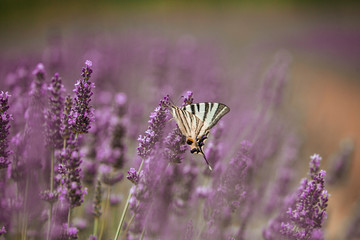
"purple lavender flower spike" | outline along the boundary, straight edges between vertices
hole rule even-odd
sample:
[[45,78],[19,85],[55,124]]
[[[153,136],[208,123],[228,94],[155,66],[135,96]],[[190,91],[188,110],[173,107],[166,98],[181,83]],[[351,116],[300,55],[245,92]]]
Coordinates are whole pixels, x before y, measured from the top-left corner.
[[1,226],[3,227],[0,229],[0,236],[2,236],[2,235],[7,233],[5,226]]
[[193,98],[193,92],[191,91],[187,91],[186,96],[183,96],[184,100],[183,101],[182,107],[183,105],[183,107],[187,105],[192,104],[194,99]]
[[127,179],[129,180],[136,185],[139,183],[141,172],[139,175],[137,172],[135,169],[136,168],[130,168],[128,172],[128,174]]
[[93,204],[93,209],[92,214],[96,217],[100,217],[102,213],[101,206],[102,196],[101,181],[98,180],[96,185],[94,197]]
[[1,91],[0,94],[0,115],[1,113],[0,123],[0,169],[5,168],[7,168],[10,163],[10,161],[8,158],[10,153],[11,153],[8,149],[9,144],[9,140],[7,138],[9,134],[10,125],[9,124],[10,120],[12,120],[12,115],[7,112],[9,108],[8,102],[8,98],[11,96],[6,92]]
[[329,194],[325,188],[326,171],[320,170],[320,165],[321,157],[317,154],[315,154],[309,158],[311,159],[309,166],[310,167],[308,176],[311,179],[303,178],[296,193],[292,195],[287,205],[287,211],[284,207],[285,212],[270,221],[268,228],[263,231],[263,237],[268,240],[281,238],[290,239],[308,240],[311,239],[322,239],[321,229],[327,216],[326,211]]
[[83,189],[81,182],[81,169],[79,167],[82,161],[81,160],[75,143],[71,143],[73,148],[67,148],[61,152],[60,163],[58,167],[58,172],[60,175],[60,184],[58,189],[59,195],[59,199],[63,201],[66,200],[69,204],[71,209],[81,205],[84,200],[84,196],[87,192],[87,188]]
[[119,182],[123,179],[124,176],[123,173],[119,172],[118,173],[112,174],[103,174],[101,177],[101,181],[105,184],[111,186],[112,186]]
[[44,95],[45,97],[45,87],[44,83],[45,79],[45,69],[43,64],[41,63],[39,63],[35,68],[32,73],[35,77],[34,81],[32,83],[31,89],[29,94],[31,97],[32,95],[34,99],[41,99]]
[[46,121],[47,145],[53,148],[61,148],[63,145],[63,139],[60,132],[61,123],[61,119],[63,112],[64,104],[64,100],[62,94],[64,91],[64,86],[62,85],[62,81],[58,73],[55,73],[54,77],[51,80],[51,85],[47,88],[50,93],[50,99],[49,97],[50,105],[49,109],[47,112],[46,117]]
[[82,75],[81,73],[82,78],[78,80],[73,91],[75,92],[76,96],[74,100],[73,108],[71,112],[69,122],[72,126],[74,133],[80,134],[87,133],[91,126],[90,125],[91,122],[94,121],[94,108],[89,105],[91,100],[92,92],[95,87],[94,83],[89,81],[92,73],[92,62],[88,60],[85,62],[86,66],[82,70]]
[[97,240],[97,237],[93,235],[90,235],[89,238],[89,240]]
[[70,239],[78,239],[78,234],[79,230],[75,227],[69,227],[65,226],[67,224],[64,224],[64,227],[66,229],[67,233],[67,238]]
[[168,96],[166,96],[160,101],[159,105],[150,115],[149,126],[145,133],[145,135],[140,135],[138,139],[139,143],[139,145],[137,149],[138,154],[142,159],[146,159],[151,153],[155,145],[161,138],[163,131],[164,128],[167,121],[167,117],[166,108],[170,105]]
[[308,176],[313,179],[319,171],[320,169],[320,162],[322,159],[320,155],[319,154],[315,154],[310,157],[311,160],[309,164],[309,171]]
[[185,143],[185,137],[181,134],[179,129],[177,127],[166,137],[165,141],[165,145],[166,147],[164,151],[164,155],[167,160],[172,163],[181,163],[185,152],[187,149],[187,147]]

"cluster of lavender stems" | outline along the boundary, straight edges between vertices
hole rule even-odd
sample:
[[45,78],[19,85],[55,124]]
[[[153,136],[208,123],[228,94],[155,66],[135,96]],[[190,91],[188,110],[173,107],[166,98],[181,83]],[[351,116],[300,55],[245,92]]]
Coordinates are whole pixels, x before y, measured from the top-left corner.
[[[63,66],[77,65],[69,52],[62,57],[36,65],[34,71],[22,65],[7,75],[0,93],[0,239],[115,239],[205,239],[209,240],[226,239],[324,239],[329,200],[328,184],[334,184],[345,177],[354,148],[350,142],[342,146],[328,175],[320,168],[321,156],[311,155],[308,177],[300,176],[298,169],[304,169],[301,149],[302,139],[286,116],[286,110],[282,105],[291,57],[286,53],[278,53],[260,83],[255,78],[241,79],[234,77],[233,82],[242,82],[242,87],[258,85],[256,92],[239,89],[235,86],[228,86],[220,67],[207,48],[186,37],[172,45],[168,42],[157,39],[148,42],[141,39],[129,39],[99,47],[96,52],[85,52],[93,61],[86,61],[77,82],[67,82],[74,77]],[[223,102],[232,109],[211,131],[203,150],[214,171],[209,171],[201,156],[191,154],[185,140],[169,111],[171,104],[184,106],[199,102]],[[355,217],[348,234],[349,238],[356,236],[359,217]],[[243,92],[233,97],[226,94],[226,88]],[[73,92],[67,92],[64,86],[74,85]],[[113,53],[117,54],[110,62],[106,58]],[[55,52],[60,53],[59,46],[52,46]]]

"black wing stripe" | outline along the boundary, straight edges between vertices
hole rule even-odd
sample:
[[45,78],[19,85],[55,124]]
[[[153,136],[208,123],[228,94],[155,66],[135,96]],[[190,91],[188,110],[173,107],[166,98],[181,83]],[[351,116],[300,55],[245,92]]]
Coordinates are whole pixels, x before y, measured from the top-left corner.
[[213,118],[212,120],[215,120],[220,112],[224,107],[224,105],[218,104],[218,108],[217,108]]
[[195,105],[191,104],[193,105],[190,105],[192,114],[195,114]]
[[191,128],[192,124],[192,119],[190,113],[186,111],[182,111],[182,113],[184,117],[184,121],[186,124],[188,128],[188,133],[189,137],[191,135],[192,127]]
[[177,108],[176,107],[177,115],[178,119],[180,120],[182,125],[186,131],[187,133],[188,136],[190,132],[190,129],[187,123],[186,119],[184,115],[184,113],[181,109]]
[[197,119],[199,123],[198,125],[197,123],[196,130],[196,134],[195,132],[196,136],[197,137],[198,137],[200,132],[201,132],[202,127],[204,126],[204,122],[202,121],[198,118]]
[[227,113],[229,112],[229,108],[226,106],[222,104],[221,105],[221,110],[216,113],[217,114],[216,116],[211,123],[208,129],[210,129],[215,125],[216,125],[219,120]]

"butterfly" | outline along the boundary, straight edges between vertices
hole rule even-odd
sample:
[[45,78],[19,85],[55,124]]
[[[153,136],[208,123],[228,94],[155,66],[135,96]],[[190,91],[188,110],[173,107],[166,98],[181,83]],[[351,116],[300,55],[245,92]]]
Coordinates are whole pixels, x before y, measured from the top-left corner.
[[212,170],[212,168],[207,160],[203,150],[205,140],[207,139],[211,128],[214,127],[221,118],[230,111],[230,108],[224,104],[220,103],[204,102],[205,103],[190,104],[180,108],[172,104],[171,107],[173,118],[175,119],[180,131],[186,138],[186,142],[190,147],[190,153],[202,154],[210,170]]

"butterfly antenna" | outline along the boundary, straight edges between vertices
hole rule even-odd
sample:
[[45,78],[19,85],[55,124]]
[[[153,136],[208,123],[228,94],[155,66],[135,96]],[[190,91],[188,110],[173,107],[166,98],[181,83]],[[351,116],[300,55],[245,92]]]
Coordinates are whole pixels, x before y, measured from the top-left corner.
[[201,152],[207,164],[210,171],[212,171],[213,170],[206,157],[202,149],[200,147],[200,152]]
[[170,97],[168,96],[170,104],[174,106],[176,106],[176,104],[174,104],[174,103]]

